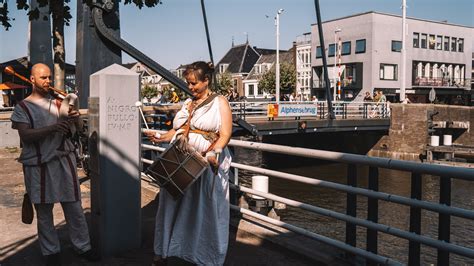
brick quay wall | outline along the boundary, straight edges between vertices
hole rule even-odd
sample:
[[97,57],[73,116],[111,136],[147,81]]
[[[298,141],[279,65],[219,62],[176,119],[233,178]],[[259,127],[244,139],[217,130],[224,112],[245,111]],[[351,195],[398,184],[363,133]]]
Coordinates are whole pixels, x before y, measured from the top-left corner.
[[389,133],[381,138],[372,148],[368,154],[369,156],[384,157],[396,159],[419,161],[430,141],[430,136],[428,132],[428,123],[429,115],[438,112],[438,114],[433,116],[433,122],[435,129],[434,135],[440,136],[440,145],[443,145],[443,134],[452,135],[452,142],[453,144],[474,146],[474,134],[471,127],[474,125],[474,107],[446,105],[428,104],[391,104],[391,119]]

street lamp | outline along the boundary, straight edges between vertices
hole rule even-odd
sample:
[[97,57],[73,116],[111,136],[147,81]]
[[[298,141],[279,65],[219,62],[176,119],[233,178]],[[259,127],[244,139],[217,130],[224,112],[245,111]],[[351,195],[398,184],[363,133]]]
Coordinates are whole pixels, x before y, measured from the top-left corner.
[[276,77],[275,75],[276,81],[276,85],[275,83],[276,91],[276,100],[277,104],[279,104],[280,98],[280,74],[279,55],[279,19],[280,13],[281,15],[284,10],[285,9],[279,9],[277,12],[276,19],[275,17],[276,33]]
[[405,82],[406,78],[406,39],[406,0],[402,0],[402,44],[401,55],[402,59],[401,64],[401,71],[400,92],[400,100],[402,103],[405,102],[406,92],[406,86]]
[[336,28],[334,32],[334,71],[333,69],[334,76],[334,88],[333,99],[335,102],[336,98],[337,90],[336,86],[337,86],[338,77],[336,72],[337,56],[337,46],[338,48],[337,39],[337,34],[342,31],[340,28]]

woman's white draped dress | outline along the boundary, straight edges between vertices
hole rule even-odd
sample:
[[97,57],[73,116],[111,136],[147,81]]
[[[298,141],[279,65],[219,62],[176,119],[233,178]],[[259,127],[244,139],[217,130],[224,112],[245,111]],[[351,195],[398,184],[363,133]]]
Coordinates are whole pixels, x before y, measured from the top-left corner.
[[[185,193],[180,199],[175,201],[167,191],[162,189],[159,196],[159,205],[156,219],[154,248],[155,254],[164,257],[178,257],[199,265],[222,265],[225,259],[228,243],[229,209],[229,186],[228,181],[231,158],[230,151],[226,147],[219,158],[220,166],[216,176],[209,166],[203,174]],[[219,131],[221,124],[221,118],[219,106],[221,100],[219,96],[209,103],[195,111],[191,120],[191,128],[206,131]],[[200,134],[189,133],[189,143],[200,152],[205,152],[211,143]],[[177,134],[181,133],[180,127],[187,121],[189,114],[187,108],[189,101],[188,99],[174,118],[173,128],[177,130]]]

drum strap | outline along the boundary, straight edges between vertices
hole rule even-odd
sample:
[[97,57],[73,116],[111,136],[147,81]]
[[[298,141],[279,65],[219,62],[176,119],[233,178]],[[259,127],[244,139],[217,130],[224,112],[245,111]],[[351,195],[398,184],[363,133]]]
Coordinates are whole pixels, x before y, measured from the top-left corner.
[[182,127],[185,131],[183,135],[187,139],[190,132],[195,133],[201,134],[207,140],[211,142],[211,144],[208,148],[204,153],[204,154],[212,150],[214,147],[219,137],[219,132],[204,131],[196,129],[191,129],[190,126],[190,122],[195,111],[211,102],[213,100],[219,95],[215,93],[210,95],[203,102],[193,109],[193,104],[191,103],[190,105],[188,118],[186,122]]

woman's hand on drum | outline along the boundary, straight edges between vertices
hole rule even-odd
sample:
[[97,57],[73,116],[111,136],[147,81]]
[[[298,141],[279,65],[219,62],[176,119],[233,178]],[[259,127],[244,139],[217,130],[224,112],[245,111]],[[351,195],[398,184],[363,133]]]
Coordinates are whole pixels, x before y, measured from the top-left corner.
[[210,151],[206,153],[206,158],[213,169],[216,174],[219,166],[219,155],[221,154],[222,150],[223,149],[217,148],[215,149]]
[[151,142],[156,143],[163,142],[161,134],[156,131],[152,130],[145,130],[144,133]]
[[217,159],[217,155],[212,151],[207,153],[206,154],[206,158],[209,163],[212,167],[217,167],[218,162]]

